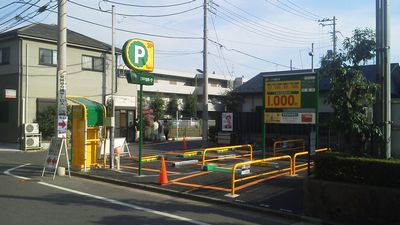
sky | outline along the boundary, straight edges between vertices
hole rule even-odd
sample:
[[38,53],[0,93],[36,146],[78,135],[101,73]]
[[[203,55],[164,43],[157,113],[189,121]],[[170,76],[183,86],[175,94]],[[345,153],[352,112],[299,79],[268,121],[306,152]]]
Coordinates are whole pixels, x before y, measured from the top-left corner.
[[[332,36],[332,18],[336,17],[337,45],[338,52],[342,48],[341,44],[345,37],[350,37],[355,28],[370,28],[375,30],[375,1],[371,0],[213,0],[208,0],[208,72],[222,74],[227,78],[242,77],[249,79],[262,72],[289,70],[291,63],[293,69],[311,69],[311,47],[314,42],[314,68],[318,68],[320,59],[327,51],[333,48]],[[111,45],[111,6],[115,4],[116,20],[115,46],[121,48],[128,39],[141,39],[153,41],[155,48],[155,68],[159,69],[195,73],[197,69],[203,69],[203,0],[160,0],[156,1],[142,0],[68,0],[67,5],[67,28]],[[48,10],[38,13],[38,6],[48,5],[49,10],[57,11],[57,0],[0,0],[0,32],[2,32],[33,23],[57,24],[57,15]],[[396,0],[389,0],[390,6],[391,62],[400,62],[400,1]],[[323,22],[324,26],[319,20],[330,19],[331,21]]]

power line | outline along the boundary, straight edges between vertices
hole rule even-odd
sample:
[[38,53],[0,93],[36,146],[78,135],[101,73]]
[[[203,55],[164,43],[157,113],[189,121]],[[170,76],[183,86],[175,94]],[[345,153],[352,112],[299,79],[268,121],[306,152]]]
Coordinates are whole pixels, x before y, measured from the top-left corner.
[[314,16],[314,17],[318,18],[322,18],[322,17],[305,9],[296,4],[290,0],[287,0],[287,2],[288,2],[294,6],[300,9],[301,10],[302,10],[307,13]]
[[[136,14],[128,14],[116,13],[116,15],[128,17],[151,17],[155,18],[162,17],[166,17],[178,15],[183,14],[188,12],[193,11],[197,9],[202,7],[201,5],[196,7],[195,7],[185,10],[178,12],[166,14],[154,15]],[[100,12],[110,14],[110,12],[85,5],[81,4],[71,0],[67,0],[71,3],[79,6],[85,8]]]
[[[192,40],[202,40],[202,37],[198,37],[182,36],[173,36],[165,35],[155,34],[140,32],[133,31],[122,29],[117,28],[114,30],[127,33],[136,34],[147,36],[157,37],[162,38],[173,39]],[[112,27],[101,24],[87,20],[73,16],[69,15],[67,15],[67,17],[73,19],[83,22],[87,23],[101,27],[109,29]],[[57,14],[55,13],[58,13],[53,10],[48,10],[48,11]],[[36,4],[30,4],[32,5],[39,8],[41,6],[37,6]]]
[[159,8],[172,7],[179,6],[192,3],[193,2],[198,1],[196,0],[192,0],[180,3],[165,5],[140,5],[124,3],[113,1],[107,0],[103,0],[104,2],[108,2],[119,5],[135,7],[150,8]]
[[266,20],[246,11],[234,4],[229,2],[228,0],[224,0],[225,2],[234,8],[246,14],[247,15],[252,17],[258,20],[262,21],[271,25],[271,26],[278,27],[283,29],[285,30],[281,30],[276,28],[271,28],[274,29],[276,29],[275,30],[287,33],[301,34],[308,35],[319,35],[319,33],[308,32],[296,30],[289,27],[286,27],[278,24],[272,23]]
[[316,19],[308,16],[305,16],[301,14],[288,10],[275,3],[274,3],[269,0],[265,0],[265,2],[266,2],[286,12],[297,16],[299,17],[303,17],[302,18],[314,21],[316,21]]
[[288,68],[290,68],[290,66],[284,65],[279,63],[264,59],[260,57],[252,55],[248,53],[244,52],[243,51],[231,48],[228,48],[220,43],[217,42],[213,40],[209,39],[207,39],[211,42],[216,45],[221,46],[219,47],[224,48],[229,51],[233,51],[252,58],[257,59],[261,61],[263,61],[274,65],[283,67]]
[[279,3],[292,10],[300,14],[306,16],[304,17],[309,17],[313,19],[314,20],[320,19],[322,17],[318,17],[317,15],[317,17],[313,15],[308,14],[310,13],[305,13],[301,10],[294,8],[291,6],[283,2],[281,1],[283,0],[277,0]]

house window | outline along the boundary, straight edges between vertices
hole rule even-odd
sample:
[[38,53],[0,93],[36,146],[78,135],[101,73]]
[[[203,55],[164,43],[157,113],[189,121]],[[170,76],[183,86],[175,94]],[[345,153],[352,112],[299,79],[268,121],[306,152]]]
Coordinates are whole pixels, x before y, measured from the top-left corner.
[[39,64],[42,65],[57,65],[57,52],[56,50],[46,49],[40,48],[39,51]]
[[173,85],[177,85],[177,82],[175,81],[169,81],[169,84]]
[[4,65],[9,64],[10,60],[10,48],[8,47],[6,48],[0,48],[0,65]]
[[82,55],[82,69],[87,70],[97,71],[102,72],[104,71],[104,61],[102,57],[96,57],[84,55]]

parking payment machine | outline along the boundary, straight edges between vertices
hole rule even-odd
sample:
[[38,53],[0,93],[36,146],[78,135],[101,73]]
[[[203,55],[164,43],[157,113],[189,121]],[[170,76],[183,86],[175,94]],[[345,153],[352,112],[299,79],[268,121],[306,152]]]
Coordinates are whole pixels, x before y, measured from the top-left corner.
[[99,165],[98,158],[99,152],[103,143],[105,142],[106,134],[106,130],[104,125],[106,114],[105,106],[101,104],[83,97],[68,96],[67,99],[77,104],[72,106],[72,164],[72,169],[87,171],[90,167]]

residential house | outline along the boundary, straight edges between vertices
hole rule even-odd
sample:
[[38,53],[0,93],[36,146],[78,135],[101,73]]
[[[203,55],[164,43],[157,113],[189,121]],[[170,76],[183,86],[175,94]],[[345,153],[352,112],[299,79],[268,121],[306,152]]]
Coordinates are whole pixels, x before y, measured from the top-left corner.
[[[33,24],[0,34],[0,142],[22,142],[24,124],[35,122],[37,115],[50,105],[55,105],[56,99],[57,47],[57,39],[58,29],[56,25],[38,24]],[[69,30],[67,30],[67,95],[76,96],[82,96],[104,104],[107,102],[107,98],[111,93],[111,46],[82,34]],[[136,85],[127,85],[125,79],[117,78],[115,83],[116,123],[116,136],[126,136],[128,124],[134,121],[136,110]]]

